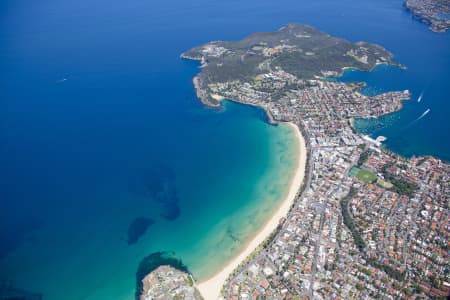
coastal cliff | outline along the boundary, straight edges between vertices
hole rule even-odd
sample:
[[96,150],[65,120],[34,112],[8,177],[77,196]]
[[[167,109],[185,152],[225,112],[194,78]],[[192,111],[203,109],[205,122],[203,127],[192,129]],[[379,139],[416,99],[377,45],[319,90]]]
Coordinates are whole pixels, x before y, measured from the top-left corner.
[[142,279],[143,290],[139,300],[147,300],[182,299],[201,300],[203,299],[197,289],[195,288],[193,279],[189,274],[176,269],[172,267],[163,265],[154,270]]

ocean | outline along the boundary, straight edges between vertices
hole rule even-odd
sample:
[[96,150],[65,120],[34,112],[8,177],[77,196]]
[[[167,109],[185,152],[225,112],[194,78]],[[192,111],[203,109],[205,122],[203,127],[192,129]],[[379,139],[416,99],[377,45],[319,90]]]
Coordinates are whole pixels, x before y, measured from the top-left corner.
[[[401,1],[296,1],[292,0],[272,1],[187,1],[171,0],[160,3],[140,1],[6,0],[0,4],[0,252],[0,298],[13,291],[32,299],[37,294],[46,299],[134,299],[137,269],[141,261],[153,253],[166,251],[178,259],[200,280],[209,277],[235,255],[278,206],[286,191],[297,154],[295,135],[289,127],[269,125],[262,110],[228,102],[219,109],[205,108],[196,97],[191,78],[200,71],[198,63],[180,59],[179,55],[190,48],[214,40],[236,40],[256,31],[273,31],[290,22],[306,23],[331,34],[354,41],[362,40],[377,43],[394,53],[394,59],[407,66],[407,71],[381,65],[370,73],[350,71],[340,80],[368,82],[364,92],[370,94],[391,90],[410,89],[413,95],[402,111],[377,120],[358,120],[355,125],[366,134],[387,136],[386,147],[405,156],[430,154],[450,160],[450,124],[445,117],[449,115],[450,35],[434,33],[404,10]],[[415,122],[429,108],[430,113]],[[423,91],[421,102],[416,101]]]

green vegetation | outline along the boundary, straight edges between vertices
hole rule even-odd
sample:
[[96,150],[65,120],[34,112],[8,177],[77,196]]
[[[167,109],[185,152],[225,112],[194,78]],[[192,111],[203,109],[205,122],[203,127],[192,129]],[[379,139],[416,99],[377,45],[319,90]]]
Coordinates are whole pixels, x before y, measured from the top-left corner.
[[391,189],[393,186],[390,182],[384,181],[380,179],[377,180],[377,185],[379,185],[379,186],[387,189]]
[[367,258],[367,262],[374,267],[379,269],[383,271],[390,277],[400,282],[404,280],[405,276],[405,272],[401,272],[398,270],[391,267],[390,266],[379,263],[376,259],[372,258]]
[[403,291],[407,296],[412,296],[413,292],[409,289],[408,288],[404,288]]
[[369,276],[371,275],[371,272],[367,269],[363,267],[362,267],[358,269],[360,270],[360,271],[366,275]]
[[366,151],[362,152],[358,160],[357,165],[359,167],[363,165],[368,159],[370,154],[370,150],[364,150]]
[[[274,71],[279,68],[294,75],[299,79],[306,80],[316,79],[317,76],[324,76],[323,71],[330,71],[336,74],[341,73],[344,67],[350,67],[356,69],[368,71],[374,67],[376,63],[382,61],[390,63],[392,55],[380,46],[363,42],[355,43],[334,37],[306,25],[296,24],[290,24],[277,31],[255,33],[239,41],[231,42],[213,42],[206,45],[194,48],[184,53],[184,57],[199,60],[203,59],[207,63],[199,76],[203,90],[208,90],[208,84],[238,81],[254,83],[257,75]],[[282,93],[291,87],[279,87]],[[258,83],[262,91],[264,87]]]
[[402,179],[397,178],[392,176],[385,176],[386,179],[393,185],[391,189],[393,191],[401,195],[405,195],[411,198],[414,196],[415,192],[418,188],[417,186]]
[[262,247],[265,249],[271,244],[277,235],[280,230],[281,230],[282,226],[281,222],[277,227],[266,239],[262,244]]
[[368,184],[371,183],[375,182],[377,180],[377,176],[373,173],[367,170],[358,168],[357,167],[353,167],[349,172],[349,176],[354,177],[355,177],[361,181]]
[[368,184],[376,181],[377,177],[376,175],[369,171],[364,169],[360,169],[356,175],[356,179],[357,178],[362,181]]
[[189,286],[193,286],[194,284],[193,280],[191,276],[189,276],[187,277],[188,283]]
[[351,232],[356,245],[361,252],[366,246],[365,242],[362,238],[360,233],[352,218],[350,213],[348,210],[348,204],[351,199],[355,196],[357,191],[353,188],[351,188],[351,189],[347,196],[342,199],[340,203],[343,219],[344,224],[348,227]]
[[397,193],[401,195],[405,195],[411,198],[414,197],[415,192],[418,190],[418,186],[405,180],[401,178],[396,177],[388,172],[387,169],[388,169],[394,164],[385,164],[382,169],[382,172],[384,177],[386,181],[390,182],[392,185],[392,187],[388,189],[390,190]]

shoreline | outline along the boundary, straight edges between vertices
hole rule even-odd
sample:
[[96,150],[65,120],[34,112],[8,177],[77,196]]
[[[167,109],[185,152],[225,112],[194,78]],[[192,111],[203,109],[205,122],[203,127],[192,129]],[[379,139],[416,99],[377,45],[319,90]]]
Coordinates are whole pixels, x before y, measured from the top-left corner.
[[279,225],[281,220],[286,217],[291,207],[295,202],[297,194],[304,180],[305,174],[307,155],[306,142],[299,128],[296,124],[290,122],[282,123],[294,129],[298,143],[297,167],[290,184],[288,194],[279,206],[261,228],[240,252],[218,272],[206,280],[199,282],[196,286],[205,300],[215,300],[220,298],[221,290],[229,276],[241,263],[259,247],[259,245],[267,239]]

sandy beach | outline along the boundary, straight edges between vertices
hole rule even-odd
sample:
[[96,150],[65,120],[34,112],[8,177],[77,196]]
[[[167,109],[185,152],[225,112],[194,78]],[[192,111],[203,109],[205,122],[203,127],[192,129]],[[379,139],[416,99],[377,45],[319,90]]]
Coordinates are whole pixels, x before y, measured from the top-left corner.
[[210,96],[214,99],[218,101],[221,101],[225,99],[223,96],[215,94],[210,94]]
[[197,287],[205,300],[214,300],[219,299],[221,289],[227,278],[236,268],[244,260],[273,232],[276,228],[283,217],[286,217],[292,204],[295,200],[297,193],[304,179],[307,155],[305,140],[296,124],[290,123],[285,123],[295,129],[296,135],[298,139],[298,152],[297,166],[294,177],[292,179],[288,194],[279,207],[261,229],[239,254],[217,273],[208,279],[197,284]]

